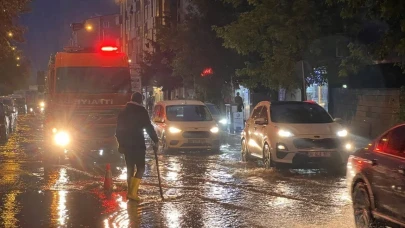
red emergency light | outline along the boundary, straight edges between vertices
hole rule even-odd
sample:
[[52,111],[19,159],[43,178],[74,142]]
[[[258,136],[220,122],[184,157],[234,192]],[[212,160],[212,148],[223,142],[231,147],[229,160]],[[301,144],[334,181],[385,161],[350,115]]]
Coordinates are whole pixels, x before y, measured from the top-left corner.
[[118,51],[118,47],[112,46],[103,46],[102,48],[101,46],[101,51],[105,52],[109,52]]

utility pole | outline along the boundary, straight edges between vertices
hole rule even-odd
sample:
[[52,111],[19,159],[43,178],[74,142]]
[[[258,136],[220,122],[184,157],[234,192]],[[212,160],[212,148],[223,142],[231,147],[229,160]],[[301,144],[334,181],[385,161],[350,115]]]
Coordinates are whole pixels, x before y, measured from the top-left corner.
[[304,62],[302,59],[301,69],[302,67],[301,71],[302,69],[302,94],[301,92],[302,98],[301,96],[302,100],[302,101],[306,101],[307,100],[306,97],[306,82],[305,73],[304,66]]
[[126,12],[127,0],[123,0],[121,3],[121,26],[122,30],[121,31],[122,42],[121,44],[122,52],[126,53]]
[[231,99],[235,96],[234,91],[233,74],[232,76],[231,74],[231,95],[232,93]]

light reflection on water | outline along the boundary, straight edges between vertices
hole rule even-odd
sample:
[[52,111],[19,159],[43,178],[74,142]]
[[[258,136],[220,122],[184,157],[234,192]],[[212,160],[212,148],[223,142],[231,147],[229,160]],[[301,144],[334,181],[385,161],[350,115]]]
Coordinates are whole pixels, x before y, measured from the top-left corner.
[[58,217],[59,215],[58,221],[59,225],[63,226],[66,225],[66,221],[68,218],[67,213],[68,211],[66,205],[66,196],[67,192],[63,190],[62,190],[58,192],[58,198],[59,196],[58,205]]
[[170,157],[167,162],[168,163],[166,175],[165,176],[167,181],[173,181],[177,183],[175,184],[180,184],[182,183],[178,183],[179,179],[179,173],[180,173],[182,169],[179,159],[176,157]]
[[[0,164],[0,184],[8,186],[14,186],[14,188],[20,184],[19,179],[22,172],[20,163],[14,161],[17,157],[17,153],[13,150],[5,150],[2,155],[12,162],[5,162],[2,164]],[[4,195],[2,208],[0,217],[3,221],[3,225],[7,228],[18,227],[18,221],[16,215],[20,212],[20,208],[19,204],[15,198],[21,193],[17,190],[13,190],[8,192]],[[6,145],[9,147],[9,144]]]
[[143,207],[137,202],[130,201],[126,202],[124,196],[117,194],[113,194],[111,197],[118,207],[115,212],[108,216],[109,217],[103,220],[104,228],[110,228],[131,227],[137,227],[141,224],[140,218],[140,214]]
[[51,209],[51,218],[53,222],[51,223],[57,223],[58,228],[59,227],[66,227],[67,225],[67,220],[69,219],[68,212],[69,211],[66,204],[67,200],[67,196],[68,192],[65,190],[63,190],[64,185],[68,184],[68,179],[67,172],[66,168],[61,168],[59,171],[58,176],[53,177],[58,178],[55,183],[53,187],[53,188],[57,190],[53,192],[52,197],[52,201],[50,209]]
[[164,210],[164,216],[166,220],[166,223],[167,227],[172,228],[176,228],[181,227],[180,221],[181,215],[180,211],[178,210],[177,205],[173,203],[168,203],[170,204],[165,205]]
[[121,172],[118,177],[119,180],[127,180],[127,169],[126,167],[122,168],[118,167],[116,168]]
[[3,211],[2,209],[1,217],[4,223],[5,224],[3,224],[5,228],[9,228],[18,227],[17,223],[18,223],[16,216],[19,213],[20,209],[17,202],[16,203],[16,198],[19,193],[18,191],[13,191],[11,192],[6,194],[4,200]]

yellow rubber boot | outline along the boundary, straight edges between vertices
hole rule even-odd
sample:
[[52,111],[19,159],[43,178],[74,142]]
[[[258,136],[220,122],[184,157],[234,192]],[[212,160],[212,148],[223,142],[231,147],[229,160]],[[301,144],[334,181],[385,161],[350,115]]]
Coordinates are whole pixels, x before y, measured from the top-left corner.
[[130,195],[132,183],[132,178],[130,178],[127,183],[127,191],[126,198],[129,199],[128,196]]
[[129,192],[128,190],[127,198],[130,199],[137,201],[140,201],[140,199],[138,195],[138,191],[141,180],[141,179],[133,177],[132,177],[130,181]]

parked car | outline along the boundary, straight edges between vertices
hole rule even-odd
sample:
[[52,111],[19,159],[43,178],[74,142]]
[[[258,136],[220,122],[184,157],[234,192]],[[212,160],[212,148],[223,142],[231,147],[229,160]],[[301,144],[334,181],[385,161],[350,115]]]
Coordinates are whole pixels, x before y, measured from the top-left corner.
[[350,156],[347,165],[347,180],[349,192],[352,197],[355,221],[357,227],[375,227],[378,219],[388,221],[402,227],[405,227],[405,124],[400,124],[385,132],[369,144],[367,148],[360,149]]
[[1,102],[4,106],[6,115],[8,116],[10,122],[9,127],[9,131],[10,133],[14,131],[16,129],[17,121],[17,117],[18,113],[14,103],[14,101],[12,98],[6,97],[0,97],[0,104]]
[[322,107],[315,103],[309,102],[273,102],[263,101],[256,106],[247,122],[244,130],[241,135],[242,151],[242,158],[245,162],[251,155],[257,157],[263,160],[263,164],[267,168],[272,166],[285,165],[302,168],[314,166],[321,166],[342,171],[349,155],[348,151],[351,147],[347,139],[348,131],[339,124],[333,120],[331,116]]
[[152,117],[153,123],[161,143],[161,147],[163,151],[174,150],[188,150],[192,149],[205,150],[210,150],[219,151],[220,144],[219,139],[219,129],[207,107],[205,104],[199,101],[191,100],[174,100],[159,102],[155,105]]
[[14,115],[18,115],[18,109],[14,100],[12,97],[4,96],[5,97],[0,97],[0,102],[10,107],[10,109],[16,114]]
[[7,114],[7,109],[8,107],[1,103],[0,104],[0,140],[3,141],[7,141],[8,138],[10,133],[10,122],[9,118]]
[[221,112],[218,107],[214,104],[210,103],[205,103],[205,104],[208,108],[211,113],[211,114],[213,118],[216,122],[218,125],[220,129],[225,130],[227,129],[227,126],[228,122],[226,116],[223,114]]
[[15,104],[19,114],[27,114],[28,112],[27,104],[26,103],[26,99],[23,97],[13,97]]

